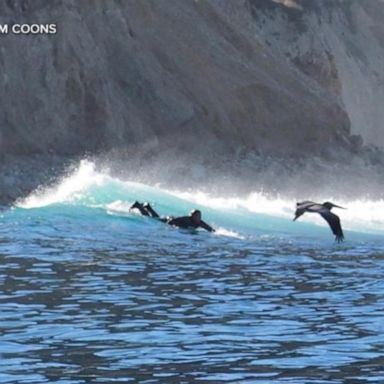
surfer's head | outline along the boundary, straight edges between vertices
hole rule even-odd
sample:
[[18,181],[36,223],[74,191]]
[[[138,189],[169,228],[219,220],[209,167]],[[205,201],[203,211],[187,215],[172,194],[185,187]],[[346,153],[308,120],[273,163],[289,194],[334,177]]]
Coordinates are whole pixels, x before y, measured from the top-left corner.
[[190,212],[190,216],[195,224],[199,225],[201,221],[201,211],[196,209],[195,209]]

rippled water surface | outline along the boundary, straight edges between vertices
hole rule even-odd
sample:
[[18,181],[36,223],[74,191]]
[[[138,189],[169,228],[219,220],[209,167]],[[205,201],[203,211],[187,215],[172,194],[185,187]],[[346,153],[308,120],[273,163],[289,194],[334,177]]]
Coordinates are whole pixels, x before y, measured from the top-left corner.
[[363,383],[384,381],[383,354],[384,338],[383,287],[384,257],[381,244],[377,240],[369,245],[364,241],[338,246],[329,241],[323,247],[320,240],[313,246],[295,239],[262,236],[244,239],[200,233],[183,232],[143,218],[130,219],[110,216],[100,212],[80,212],[67,216],[65,210],[54,212],[16,210],[4,214],[1,231],[0,260],[1,297],[0,382],[27,383],[154,382],[329,383]]
[[[379,383],[384,382],[384,242],[381,236],[346,231],[346,242],[340,245],[334,243],[328,228],[239,211],[225,212],[205,209],[206,220],[218,229],[217,233],[181,231],[150,219],[131,214],[115,214],[111,209],[125,204],[112,202],[122,196],[110,195],[106,188],[101,195],[92,190],[91,197],[76,203],[49,203],[3,211],[0,229],[0,383],[55,383],[64,384],[128,382],[157,383]],[[189,206],[187,201],[170,200],[161,194],[150,198],[159,200],[158,210],[184,212]],[[129,202],[136,193],[120,190]]]

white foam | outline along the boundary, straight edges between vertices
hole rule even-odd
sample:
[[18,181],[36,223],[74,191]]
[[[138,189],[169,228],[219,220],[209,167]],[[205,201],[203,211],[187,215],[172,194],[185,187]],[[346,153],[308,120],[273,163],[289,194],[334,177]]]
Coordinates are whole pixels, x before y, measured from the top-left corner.
[[27,209],[34,208],[38,208],[62,202],[69,202],[81,198],[83,192],[91,187],[95,185],[102,185],[107,176],[100,173],[96,172],[94,163],[87,160],[82,160],[74,172],[66,176],[58,183],[54,186],[44,188],[40,188],[32,193],[24,199],[16,203],[16,206]]
[[220,227],[215,230],[215,235],[219,235],[222,236],[235,238],[243,240],[246,238],[244,236],[235,231]]
[[[241,209],[253,213],[267,214],[273,216],[292,219],[294,216],[296,201],[288,199],[272,197],[265,193],[261,192],[255,192],[243,197],[235,197],[225,198],[213,196],[202,192],[187,192],[175,191],[171,193],[178,197],[200,205],[222,210],[236,210]],[[334,200],[331,197],[323,201],[331,201],[336,204],[348,208],[344,210],[335,208],[332,211],[341,218],[342,222],[343,228],[365,232],[379,233],[384,231],[384,200],[354,199],[356,200]],[[318,214],[307,214],[300,217],[300,221],[308,222],[324,226],[328,226]]]
[[178,197],[200,205],[222,210],[230,210],[243,209],[252,212],[279,216],[280,217],[291,217],[295,205],[295,201],[279,198],[272,198],[262,192],[255,192],[243,197],[216,197],[199,191],[195,192],[170,191],[170,193]]
[[125,215],[133,213],[130,211],[131,203],[126,202],[119,200],[118,200],[106,205],[107,212],[111,214],[119,214]]

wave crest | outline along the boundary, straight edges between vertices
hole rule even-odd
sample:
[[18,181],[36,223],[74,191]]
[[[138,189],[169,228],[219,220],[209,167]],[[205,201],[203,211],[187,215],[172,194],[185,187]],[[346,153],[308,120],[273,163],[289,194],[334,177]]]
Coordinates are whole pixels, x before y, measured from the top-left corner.
[[[235,222],[239,223],[248,222],[251,227],[254,216],[259,216],[258,227],[262,228],[265,222],[265,215],[282,219],[287,227],[294,225],[291,221],[295,208],[295,200],[279,197],[273,197],[263,192],[254,192],[246,196],[233,196],[229,197],[215,196],[199,191],[181,191],[167,190],[130,181],[124,181],[109,175],[108,171],[98,171],[94,163],[87,160],[82,160],[77,168],[61,179],[56,185],[36,190],[24,199],[18,202],[15,206],[26,209],[39,208],[60,204],[76,204],[88,206],[102,206],[109,212],[128,214],[130,204],[135,200],[148,201],[155,204],[156,208],[160,210],[160,214],[183,215],[195,206],[206,207],[205,211],[216,218],[219,223],[221,219],[227,223]],[[335,210],[335,214],[339,214],[344,228],[363,232],[380,233],[384,232],[384,200],[356,199],[358,200],[338,200],[334,202],[348,208],[344,211]],[[315,214],[308,214],[299,219],[302,221],[326,226],[322,218]],[[273,223],[269,223],[269,228],[273,228]],[[233,229],[233,233],[237,234],[237,230]],[[330,196],[327,200],[334,201]]]

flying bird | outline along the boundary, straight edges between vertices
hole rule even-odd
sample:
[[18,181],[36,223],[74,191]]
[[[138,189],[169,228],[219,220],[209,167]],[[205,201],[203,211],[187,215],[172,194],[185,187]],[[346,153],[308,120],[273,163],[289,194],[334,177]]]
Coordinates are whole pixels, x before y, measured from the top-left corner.
[[344,235],[341,226],[339,217],[331,212],[331,209],[335,207],[344,209],[346,208],[341,207],[330,202],[326,202],[322,204],[317,203],[310,201],[303,201],[296,204],[295,216],[293,220],[294,221],[307,212],[319,213],[323,218],[329,225],[334,235],[337,242],[342,242],[344,239]]

